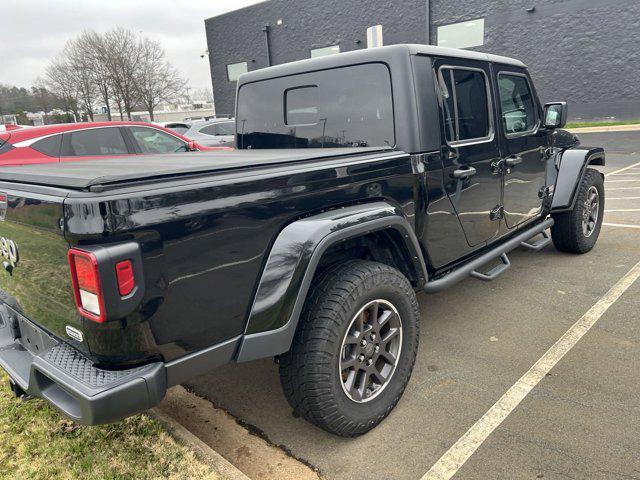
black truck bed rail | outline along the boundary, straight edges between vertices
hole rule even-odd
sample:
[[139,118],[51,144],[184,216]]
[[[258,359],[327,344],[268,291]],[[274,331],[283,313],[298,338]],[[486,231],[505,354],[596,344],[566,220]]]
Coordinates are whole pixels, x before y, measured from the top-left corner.
[[195,152],[175,154],[151,155],[55,163],[13,166],[0,168],[0,181],[56,187],[84,191],[103,191],[116,186],[140,182],[203,176],[242,169],[274,166],[296,162],[319,160],[328,160],[375,152],[378,158],[386,152],[393,155],[393,150],[389,148],[371,147],[352,148],[269,150],[236,150],[212,152]]

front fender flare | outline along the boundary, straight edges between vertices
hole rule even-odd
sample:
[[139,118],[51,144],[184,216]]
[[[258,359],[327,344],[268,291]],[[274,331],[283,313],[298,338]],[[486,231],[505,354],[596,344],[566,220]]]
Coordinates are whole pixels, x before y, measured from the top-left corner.
[[417,274],[419,284],[423,285],[427,278],[426,267],[418,241],[412,228],[400,209],[385,201],[351,206],[329,211],[293,222],[283,229],[276,239],[270,253],[261,277],[237,356],[238,362],[278,355],[289,350],[308,291],[320,258],[327,249],[338,242],[384,229],[395,229],[401,234]]
[[605,153],[603,149],[599,147],[578,147],[565,150],[561,155],[558,174],[555,184],[554,193],[551,205],[551,212],[559,212],[573,209],[577,190],[581,182],[588,165],[605,165]]

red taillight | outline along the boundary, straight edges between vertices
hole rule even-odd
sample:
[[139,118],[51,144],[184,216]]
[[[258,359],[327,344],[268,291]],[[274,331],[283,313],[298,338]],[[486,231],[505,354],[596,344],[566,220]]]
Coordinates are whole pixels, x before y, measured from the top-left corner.
[[125,296],[130,294],[134,290],[135,286],[135,281],[133,269],[133,265],[131,260],[124,260],[116,264],[116,273],[119,292],[121,296]]
[[105,321],[106,317],[97,260],[93,254],[85,251],[74,249],[70,249],[68,255],[69,262],[72,281],[76,303],[79,313],[89,319],[101,323]]

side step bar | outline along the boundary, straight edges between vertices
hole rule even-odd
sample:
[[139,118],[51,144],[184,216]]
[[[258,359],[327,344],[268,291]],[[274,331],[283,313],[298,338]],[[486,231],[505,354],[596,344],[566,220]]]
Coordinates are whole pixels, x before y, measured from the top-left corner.
[[[504,243],[497,246],[466,264],[435,280],[428,281],[422,290],[428,293],[435,293],[449,287],[470,276],[485,281],[489,281],[493,280],[509,268],[511,264],[506,255],[508,252],[520,246],[537,251],[545,247],[551,240],[549,235],[544,232],[553,225],[554,221],[551,217],[544,221],[515,236]],[[502,263],[486,273],[482,273],[477,270],[482,266],[496,258],[500,258]],[[527,242],[538,234],[542,234],[544,238],[534,243]]]

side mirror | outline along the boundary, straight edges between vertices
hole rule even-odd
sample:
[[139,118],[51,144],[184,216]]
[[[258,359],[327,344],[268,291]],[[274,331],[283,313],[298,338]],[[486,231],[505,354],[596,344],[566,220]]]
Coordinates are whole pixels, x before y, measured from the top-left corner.
[[187,150],[190,151],[198,151],[199,149],[197,143],[194,141],[189,141],[187,144]]
[[566,102],[551,102],[544,105],[544,119],[543,126],[548,129],[563,128],[566,124],[568,111]]

